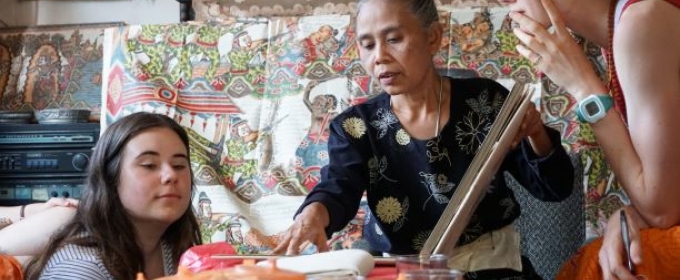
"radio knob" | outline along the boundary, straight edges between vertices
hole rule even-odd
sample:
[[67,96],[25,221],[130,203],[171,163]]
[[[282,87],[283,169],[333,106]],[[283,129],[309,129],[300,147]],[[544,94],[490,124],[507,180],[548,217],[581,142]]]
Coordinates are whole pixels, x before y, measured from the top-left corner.
[[89,158],[86,154],[82,153],[77,153],[79,154],[74,155],[72,159],[72,164],[75,169],[79,171],[84,171],[87,167],[89,162]]

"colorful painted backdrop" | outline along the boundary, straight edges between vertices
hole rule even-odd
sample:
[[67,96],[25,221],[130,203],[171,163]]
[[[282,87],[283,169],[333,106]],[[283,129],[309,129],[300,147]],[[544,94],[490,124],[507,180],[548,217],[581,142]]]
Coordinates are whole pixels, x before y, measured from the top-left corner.
[[123,23],[104,23],[102,24],[66,25],[10,28],[0,29],[0,110],[12,111],[21,110],[38,110],[46,108],[90,109],[93,117],[98,119],[101,111],[102,45],[104,29],[113,26],[121,26]]

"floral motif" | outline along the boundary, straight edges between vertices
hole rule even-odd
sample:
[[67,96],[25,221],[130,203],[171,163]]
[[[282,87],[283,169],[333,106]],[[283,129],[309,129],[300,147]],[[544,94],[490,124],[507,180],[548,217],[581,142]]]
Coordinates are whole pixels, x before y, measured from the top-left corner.
[[441,159],[445,158],[448,160],[449,166],[451,166],[451,162],[448,153],[448,149],[445,147],[440,150],[440,146],[439,145],[441,138],[439,135],[436,139],[431,140],[426,143],[426,145],[428,149],[426,153],[429,159],[430,164],[431,163],[438,160],[443,160]]
[[471,108],[473,112],[483,115],[488,115],[492,112],[493,108],[488,100],[488,92],[489,91],[485,90],[484,91],[480,93],[477,97],[477,99],[471,98],[466,100],[465,103]]
[[419,175],[425,179],[420,182],[427,187],[427,189],[430,195],[423,204],[423,210],[424,210],[429,200],[432,198],[440,204],[447,204],[450,200],[445,194],[451,191],[455,187],[455,183],[449,182],[447,176],[443,174],[428,174],[420,171]]
[[456,125],[456,138],[462,151],[463,151],[469,154],[474,154],[481,144],[485,136],[488,132],[489,128],[485,123],[486,119],[480,119],[478,115],[473,112],[469,112],[463,119],[463,120]]
[[387,224],[391,224],[397,221],[402,215],[402,207],[400,202],[396,198],[392,197],[385,197],[379,201],[376,207],[376,215],[382,222]]
[[410,197],[406,196],[403,201],[401,205],[402,207],[402,217],[396,221],[396,222],[393,227],[393,231],[396,232],[400,230],[406,222],[407,218],[406,217],[406,213],[408,213],[410,205],[409,198]]
[[489,93],[485,90],[475,98],[466,99],[465,103],[472,109],[464,119],[456,125],[456,138],[461,149],[469,154],[475,153],[490,130],[492,123],[492,119],[500,110],[504,102],[504,97],[500,94],[495,94],[492,100],[489,100]]
[[378,130],[378,139],[382,138],[387,132],[388,128],[391,128],[393,124],[398,123],[398,119],[393,113],[386,109],[381,108],[377,110],[373,119],[370,123],[372,126]]
[[346,133],[357,139],[361,138],[365,133],[366,131],[366,126],[363,120],[357,117],[349,117],[343,121],[342,126]]
[[416,234],[412,241],[412,248],[416,250],[416,251],[420,251],[423,247],[430,235],[432,231],[430,230],[426,230],[428,231],[422,231]]
[[384,174],[388,167],[388,162],[386,157],[384,156],[379,159],[375,156],[368,160],[370,184],[375,184],[381,179],[385,179],[391,182],[398,182],[395,180],[390,178]]
[[403,128],[398,130],[395,136],[396,138],[397,143],[401,145],[408,145],[410,142],[410,136]]

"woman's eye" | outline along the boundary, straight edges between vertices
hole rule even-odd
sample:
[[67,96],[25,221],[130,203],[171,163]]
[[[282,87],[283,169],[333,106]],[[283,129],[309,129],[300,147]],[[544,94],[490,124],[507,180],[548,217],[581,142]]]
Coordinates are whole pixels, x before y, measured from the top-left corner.
[[373,43],[364,43],[366,44],[362,44],[362,48],[369,50],[373,49],[374,45]]
[[154,164],[150,164],[146,163],[148,164],[141,164],[142,167],[148,169],[153,169],[157,166]]
[[401,40],[398,38],[389,38],[388,37],[387,42],[391,44],[399,42]]

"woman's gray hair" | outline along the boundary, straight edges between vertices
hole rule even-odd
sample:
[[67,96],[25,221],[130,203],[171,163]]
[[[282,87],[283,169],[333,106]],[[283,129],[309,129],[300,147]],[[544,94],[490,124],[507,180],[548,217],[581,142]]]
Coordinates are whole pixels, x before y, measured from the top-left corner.
[[[421,24],[424,28],[428,28],[434,23],[439,21],[439,16],[436,4],[435,4],[434,0],[380,0],[385,1],[405,4],[410,10],[419,20]],[[357,8],[357,17],[361,10],[361,6],[365,3],[373,0],[359,0]]]

